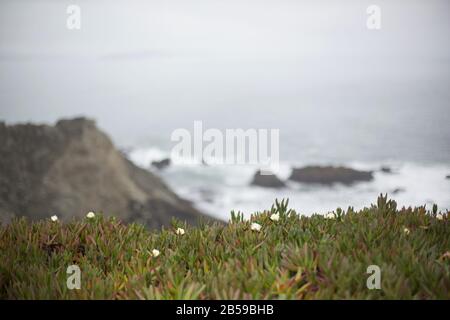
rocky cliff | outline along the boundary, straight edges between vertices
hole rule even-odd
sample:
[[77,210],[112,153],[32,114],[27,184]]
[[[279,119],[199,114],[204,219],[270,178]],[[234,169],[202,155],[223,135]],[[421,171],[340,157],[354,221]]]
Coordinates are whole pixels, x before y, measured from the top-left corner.
[[155,175],[132,164],[116,149],[110,139],[98,129],[93,121],[82,118],[71,120],[61,120],[55,126],[26,124],[10,126],[0,122],[0,220],[7,221],[15,215],[36,219],[47,218],[55,213],[63,220],[83,216],[89,211],[103,212],[107,216],[115,216],[127,222],[140,222],[152,228],[168,225],[172,216],[194,224],[202,214],[192,207],[190,203],[178,197]]

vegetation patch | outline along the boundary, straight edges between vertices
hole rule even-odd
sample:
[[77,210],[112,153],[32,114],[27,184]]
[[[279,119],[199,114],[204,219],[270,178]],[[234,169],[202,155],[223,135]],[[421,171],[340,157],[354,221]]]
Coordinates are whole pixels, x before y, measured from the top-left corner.
[[[338,209],[324,215],[303,216],[288,208],[288,201],[276,202],[270,210],[252,215],[249,220],[244,220],[242,214],[233,212],[228,224],[201,222],[196,228],[174,220],[171,227],[156,231],[150,231],[140,224],[124,224],[118,220],[91,213],[84,219],[64,224],[57,219],[49,219],[31,223],[22,217],[0,227],[0,299],[450,299],[450,229],[449,212],[439,212],[435,205],[430,211],[423,207],[398,209],[395,201],[380,195],[376,204],[357,212],[350,207],[346,210]],[[77,265],[81,271],[81,289],[72,291],[67,286],[67,267]],[[366,284],[368,276],[367,267],[377,265],[381,271],[381,288],[369,290]]]

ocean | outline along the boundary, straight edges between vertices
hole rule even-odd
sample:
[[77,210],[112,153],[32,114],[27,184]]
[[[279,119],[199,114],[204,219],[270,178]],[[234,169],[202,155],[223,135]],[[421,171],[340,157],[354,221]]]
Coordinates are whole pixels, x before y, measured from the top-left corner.
[[[269,210],[275,199],[289,199],[290,207],[302,214],[309,215],[316,213],[322,214],[334,210],[339,207],[345,209],[351,206],[358,209],[374,204],[379,194],[388,194],[390,198],[395,199],[400,207],[404,206],[425,205],[430,208],[437,203],[440,209],[450,209],[450,181],[446,177],[450,171],[450,165],[442,163],[424,163],[409,161],[397,161],[392,159],[383,161],[348,161],[330,162],[300,160],[291,162],[282,160],[278,176],[284,180],[288,178],[293,167],[319,163],[337,165],[345,165],[353,168],[367,170],[374,170],[374,180],[370,182],[363,182],[349,186],[336,184],[331,186],[309,185],[288,181],[286,187],[279,190],[249,185],[257,168],[253,166],[215,165],[210,166],[200,165],[180,165],[174,164],[162,170],[158,170],[150,165],[151,161],[164,159],[171,156],[169,152],[153,147],[132,150],[128,156],[138,165],[151,171],[160,176],[182,197],[191,201],[201,210],[215,217],[225,220],[229,219],[231,210],[240,211],[248,218],[250,214],[260,211]],[[380,167],[387,167],[392,169],[391,173],[382,172]]]

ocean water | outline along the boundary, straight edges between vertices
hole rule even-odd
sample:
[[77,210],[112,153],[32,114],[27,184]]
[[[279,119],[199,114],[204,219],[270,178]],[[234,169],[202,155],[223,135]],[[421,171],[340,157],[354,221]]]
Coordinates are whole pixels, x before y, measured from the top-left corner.
[[[429,208],[438,203],[439,209],[450,209],[450,180],[445,178],[450,170],[450,165],[444,164],[418,163],[392,160],[379,162],[375,161],[358,162],[352,161],[337,163],[364,170],[374,170],[374,180],[370,182],[364,182],[349,186],[337,184],[332,186],[324,186],[303,184],[287,180],[287,187],[280,189],[264,188],[250,185],[251,179],[257,168],[253,166],[219,165],[192,165],[173,164],[163,170],[158,170],[150,166],[151,161],[164,159],[171,156],[169,152],[156,148],[133,149],[129,154],[130,159],[136,164],[151,171],[160,176],[181,196],[192,201],[199,209],[211,215],[224,220],[229,219],[231,210],[240,211],[248,218],[252,213],[269,209],[276,199],[289,199],[290,207],[295,209],[299,213],[306,215],[317,213],[322,214],[334,210],[339,207],[345,209],[352,205],[357,210],[376,202],[377,196],[382,193],[388,193],[390,197],[396,200],[400,207],[404,206],[425,205]],[[282,162],[278,176],[284,180],[289,177],[292,167],[305,165],[313,162]],[[384,173],[380,171],[381,166],[387,166],[392,169],[392,173]]]

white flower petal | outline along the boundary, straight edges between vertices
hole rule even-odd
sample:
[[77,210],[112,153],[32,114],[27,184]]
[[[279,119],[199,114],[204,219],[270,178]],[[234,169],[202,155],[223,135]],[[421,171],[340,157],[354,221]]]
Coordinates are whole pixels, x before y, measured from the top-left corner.
[[326,218],[324,219],[335,219],[336,217],[334,213],[332,212],[327,213],[324,217]]
[[151,254],[152,254],[153,257],[156,257],[160,255],[160,251],[156,249],[153,249]]
[[251,230],[259,232],[261,230],[262,226],[260,224],[256,223],[252,223],[251,226]]

